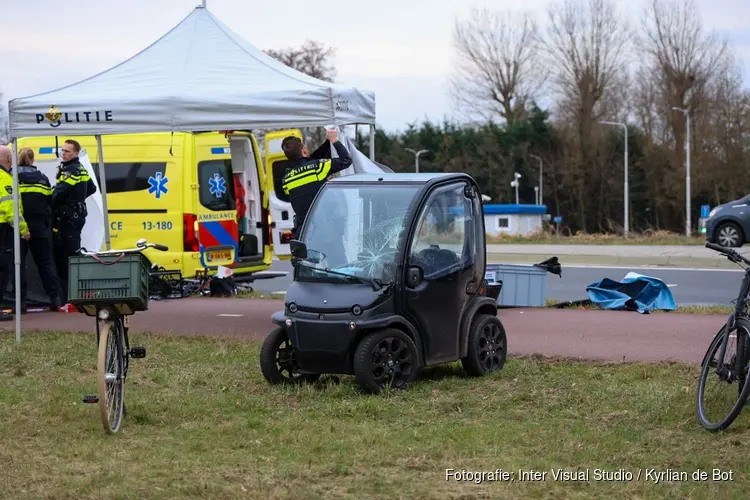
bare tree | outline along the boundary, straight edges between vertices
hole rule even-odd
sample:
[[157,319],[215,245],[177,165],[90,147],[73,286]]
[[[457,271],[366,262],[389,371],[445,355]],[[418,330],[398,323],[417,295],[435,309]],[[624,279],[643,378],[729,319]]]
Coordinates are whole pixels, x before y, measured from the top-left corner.
[[608,0],[591,0],[585,1],[564,0],[562,4],[554,3],[548,9],[549,25],[545,46],[548,57],[555,70],[554,81],[557,92],[566,110],[589,124],[594,120],[601,118],[600,112],[605,99],[621,90],[617,88],[625,77],[626,53],[629,37],[627,26],[619,18],[613,4]]
[[278,50],[271,49],[264,52],[286,65],[296,70],[323,81],[333,82],[336,76],[336,71],[330,59],[335,55],[335,49],[331,47],[327,47],[316,41],[308,40],[300,47],[295,47]]
[[[288,66],[312,77],[329,82],[333,82],[336,76],[336,71],[331,59],[335,54],[335,48],[327,47],[316,41],[307,40],[301,47],[295,47],[278,50],[271,49],[264,52],[270,56]],[[325,141],[325,131],[320,128],[310,128],[302,130],[309,148]]]
[[743,89],[742,73],[740,65],[730,54],[720,67],[715,80],[705,89],[710,106],[706,106],[704,129],[705,133],[701,135],[701,147],[698,152],[701,157],[701,165],[705,167],[699,171],[695,184],[700,187],[706,187],[710,189],[700,189],[715,205],[736,199],[750,192],[750,179],[746,176],[747,160],[750,155],[750,91]]
[[[628,29],[615,10],[613,3],[608,0],[563,0],[563,3],[552,3],[548,10],[549,26],[544,44],[547,58],[554,74],[553,79],[554,87],[559,97],[558,103],[561,117],[566,118],[572,129],[570,133],[576,137],[577,146],[566,159],[565,182],[574,190],[578,204],[579,226],[584,227],[595,225],[604,226],[603,200],[607,197],[606,187],[613,176],[600,166],[596,159],[596,143],[594,139],[594,127],[599,120],[612,118],[618,109],[617,103],[624,90],[626,58],[626,50],[629,40]],[[591,202],[598,198],[599,214],[587,214],[585,208],[587,201]],[[596,222],[587,225],[587,220]]]
[[453,38],[453,43],[458,61],[456,69],[450,80],[450,93],[461,113],[468,118],[478,115],[485,121],[501,116],[509,125],[524,116],[527,102],[534,97],[545,80],[537,59],[539,48],[539,31],[536,23],[529,13],[492,12],[485,8],[481,10],[474,9],[469,19],[463,22],[456,20]]
[[727,55],[727,44],[713,33],[705,33],[698,12],[692,0],[651,0],[644,17],[638,43],[639,48],[646,58],[645,66],[657,76],[666,105],[693,108],[698,106],[702,92],[720,67],[725,63],[724,59]]
[[[673,146],[672,166],[659,177],[663,184],[660,189],[664,197],[671,200],[670,214],[663,214],[664,219],[684,219],[685,213],[677,208],[685,202],[684,173],[686,121],[683,113],[673,110],[675,106],[686,110],[690,113],[693,125],[691,129],[691,149],[694,154],[700,152],[703,147],[700,140],[705,134],[705,128],[710,127],[707,116],[711,82],[727,67],[727,44],[714,33],[705,31],[698,12],[692,0],[650,0],[643,17],[642,27],[637,38],[637,46],[644,59],[642,69],[652,76],[647,83],[654,98],[654,123],[660,132],[658,139]],[[693,161],[693,178],[699,179],[704,168],[699,155],[695,155],[698,161]]]

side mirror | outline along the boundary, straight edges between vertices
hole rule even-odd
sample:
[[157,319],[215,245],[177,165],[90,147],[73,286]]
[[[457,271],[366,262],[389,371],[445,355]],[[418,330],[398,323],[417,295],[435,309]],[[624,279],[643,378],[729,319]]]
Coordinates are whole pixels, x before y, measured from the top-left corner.
[[298,240],[290,240],[290,248],[291,254],[294,258],[299,259],[307,259],[307,249],[305,243]]
[[418,286],[422,282],[423,278],[423,269],[417,266],[412,266],[407,269],[406,286],[410,288],[414,288]]
[[144,238],[140,238],[136,243],[136,246],[139,248],[146,246],[147,242],[148,241]]

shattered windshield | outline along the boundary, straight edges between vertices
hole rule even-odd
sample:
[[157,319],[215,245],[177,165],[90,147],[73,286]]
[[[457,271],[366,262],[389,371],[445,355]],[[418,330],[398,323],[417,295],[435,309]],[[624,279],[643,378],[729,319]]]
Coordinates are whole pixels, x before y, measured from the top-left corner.
[[[409,205],[421,186],[397,185],[359,186],[332,183],[325,187],[308,217],[302,237],[307,249],[308,257],[297,270],[297,277],[308,281],[357,282],[347,278],[341,273],[368,279],[373,279],[388,283],[394,280],[397,246],[403,230]],[[337,273],[326,273],[324,269],[329,269]]]

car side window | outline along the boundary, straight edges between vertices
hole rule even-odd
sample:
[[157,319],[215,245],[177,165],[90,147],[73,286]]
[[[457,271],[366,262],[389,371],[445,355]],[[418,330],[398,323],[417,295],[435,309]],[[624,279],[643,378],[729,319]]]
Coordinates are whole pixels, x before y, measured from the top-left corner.
[[420,214],[417,225],[417,231],[412,243],[409,254],[409,263],[423,268],[425,280],[434,280],[450,275],[472,264],[474,256],[472,211],[471,200],[464,196],[465,182],[438,189],[431,195]]

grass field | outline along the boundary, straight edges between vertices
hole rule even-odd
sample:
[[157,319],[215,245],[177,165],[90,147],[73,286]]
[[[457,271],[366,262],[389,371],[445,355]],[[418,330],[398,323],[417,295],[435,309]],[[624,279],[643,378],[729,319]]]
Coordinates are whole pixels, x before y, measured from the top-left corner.
[[551,232],[542,232],[526,236],[505,235],[501,236],[487,236],[487,244],[581,244],[606,245],[705,245],[705,237],[701,236],[688,237],[681,234],[664,231],[655,231],[646,233],[631,233],[628,238],[615,234],[594,234],[578,233],[570,236],[556,235]]
[[[749,486],[750,465],[742,458],[750,426],[750,415],[745,414],[723,435],[708,434],[695,423],[694,396],[697,367],[672,364],[584,364],[557,360],[509,358],[504,371],[483,379],[467,379],[457,364],[429,369],[409,391],[380,397],[360,395],[351,377],[325,377],[317,385],[293,388],[270,386],[259,376],[257,343],[202,338],[134,337],[133,344],[147,346],[148,358],[132,362],[125,394],[129,413],[118,435],[106,436],[100,424],[97,405],[83,405],[82,395],[96,391],[94,336],[73,334],[28,334],[18,346],[9,332],[0,335],[0,494],[3,498],[96,499],[229,498],[311,499],[334,498],[466,498],[745,498]],[[516,480],[481,482],[446,480],[446,471],[510,471]],[[552,469],[589,471],[589,481],[555,481]],[[632,480],[597,481],[595,469],[633,473]],[[686,473],[687,480],[660,482],[648,471]],[[545,480],[519,481],[518,470],[547,472]],[[712,481],[713,468],[732,473],[732,481]],[[692,480],[693,471],[707,471],[708,480]]]
[[[651,314],[660,313],[668,313],[702,314],[704,315],[709,314],[728,315],[734,310],[734,306],[712,305],[707,306],[678,306],[675,311],[652,311]],[[572,304],[564,308],[594,310],[602,310],[597,304],[587,304],[582,305]],[[546,300],[546,307],[553,307],[557,302],[552,300]],[[273,298],[260,295],[258,298]]]

